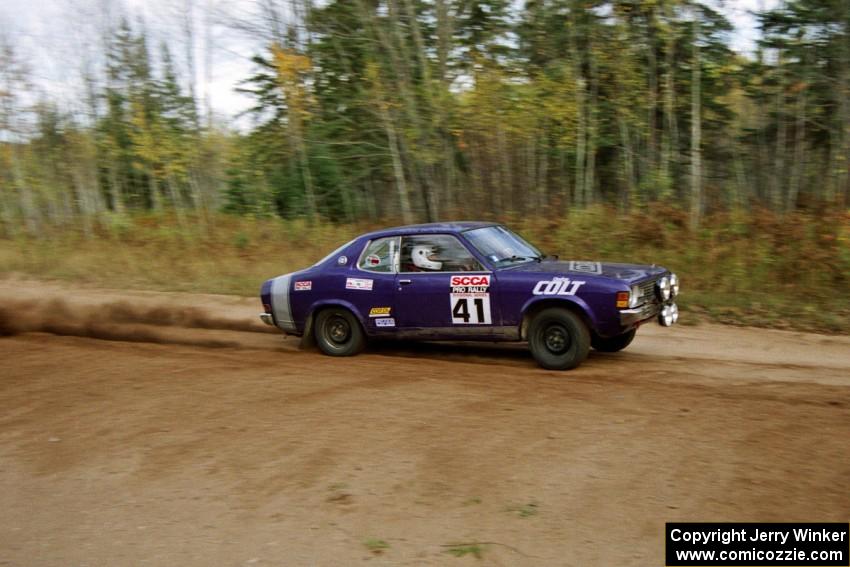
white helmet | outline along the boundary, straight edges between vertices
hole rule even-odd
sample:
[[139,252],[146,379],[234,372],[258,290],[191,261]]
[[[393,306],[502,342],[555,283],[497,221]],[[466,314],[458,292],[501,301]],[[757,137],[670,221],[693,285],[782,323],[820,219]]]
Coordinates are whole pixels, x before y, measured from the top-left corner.
[[432,258],[436,252],[433,246],[427,245],[419,245],[413,247],[411,254],[414,265],[419,268],[429,270],[436,271],[440,270],[443,262],[435,261]]

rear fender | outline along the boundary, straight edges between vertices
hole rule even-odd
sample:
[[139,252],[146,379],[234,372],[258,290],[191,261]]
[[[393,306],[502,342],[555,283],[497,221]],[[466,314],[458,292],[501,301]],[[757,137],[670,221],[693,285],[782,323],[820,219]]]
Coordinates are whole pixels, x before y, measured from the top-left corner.
[[362,315],[356,307],[351,303],[347,301],[339,299],[328,299],[315,302],[311,307],[308,315],[305,321],[305,328],[304,337],[308,332],[312,335],[315,314],[327,307],[341,307],[351,312],[359,322],[363,331],[368,335],[368,327]]

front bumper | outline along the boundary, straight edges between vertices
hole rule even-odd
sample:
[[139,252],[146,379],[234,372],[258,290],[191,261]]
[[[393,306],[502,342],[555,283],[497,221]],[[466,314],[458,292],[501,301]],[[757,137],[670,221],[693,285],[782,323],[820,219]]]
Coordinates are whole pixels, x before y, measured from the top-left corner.
[[[624,310],[620,312],[620,322],[622,327],[630,328],[638,325],[653,318],[657,318],[659,322],[662,326],[672,326],[678,319],[678,309],[675,302],[670,301],[666,303],[648,303],[637,308]],[[664,316],[671,309],[675,310],[675,316],[669,318],[667,323]]]
[[628,309],[620,311],[620,322],[622,327],[630,328],[643,322],[658,316],[662,308],[662,304],[656,303],[648,303],[633,309]]
[[262,321],[266,324],[274,327],[274,323],[272,314],[268,313],[261,313],[259,316]]

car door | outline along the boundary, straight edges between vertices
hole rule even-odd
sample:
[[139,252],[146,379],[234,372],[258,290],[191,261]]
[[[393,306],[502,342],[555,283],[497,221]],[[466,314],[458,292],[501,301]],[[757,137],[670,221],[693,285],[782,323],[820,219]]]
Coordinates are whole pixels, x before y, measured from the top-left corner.
[[422,330],[424,335],[443,336],[450,338],[455,336],[488,335],[497,321],[495,294],[495,279],[469,251],[456,236],[448,234],[422,234],[401,237],[395,302],[397,326],[407,331]]
[[362,315],[369,334],[376,334],[393,330],[396,326],[394,300],[395,302],[396,270],[395,264],[397,256],[399,236],[376,238],[367,243],[356,264],[346,276],[345,283],[345,296],[349,302],[353,304]]

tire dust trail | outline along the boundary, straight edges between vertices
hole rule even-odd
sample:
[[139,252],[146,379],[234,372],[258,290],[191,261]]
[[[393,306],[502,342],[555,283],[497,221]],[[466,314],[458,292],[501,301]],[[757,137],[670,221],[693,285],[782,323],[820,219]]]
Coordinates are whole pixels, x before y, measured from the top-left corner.
[[[850,503],[845,481],[850,474],[850,338],[707,325],[641,329],[633,345],[619,355],[592,354],[581,368],[565,374],[541,371],[523,348],[509,345],[379,344],[351,359],[336,359],[297,349],[298,341],[263,332],[256,298],[69,288],[61,284],[0,280],[0,361],[0,565],[198,565],[662,565],[665,521],[846,521]],[[446,554],[447,545],[483,541],[483,560]],[[368,540],[382,540],[390,546],[377,555],[368,549]]]
[[[25,333],[42,332],[56,335],[85,337],[103,340],[203,346],[215,348],[239,346],[239,342],[173,332],[180,329],[198,329],[218,331],[253,332],[275,334],[275,330],[248,318],[228,318],[216,314],[216,309],[206,310],[197,306],[181,305],[173,301],[163,300],[158,304],[149,296],[144,300],[128,301],[103,300],[82,290],[56,292],[52,290],[38,299],[10,299],[6,293],[0,299],[0,336],[11,336]],[[39,284],[29,283],[27,289],[40,288]]]

